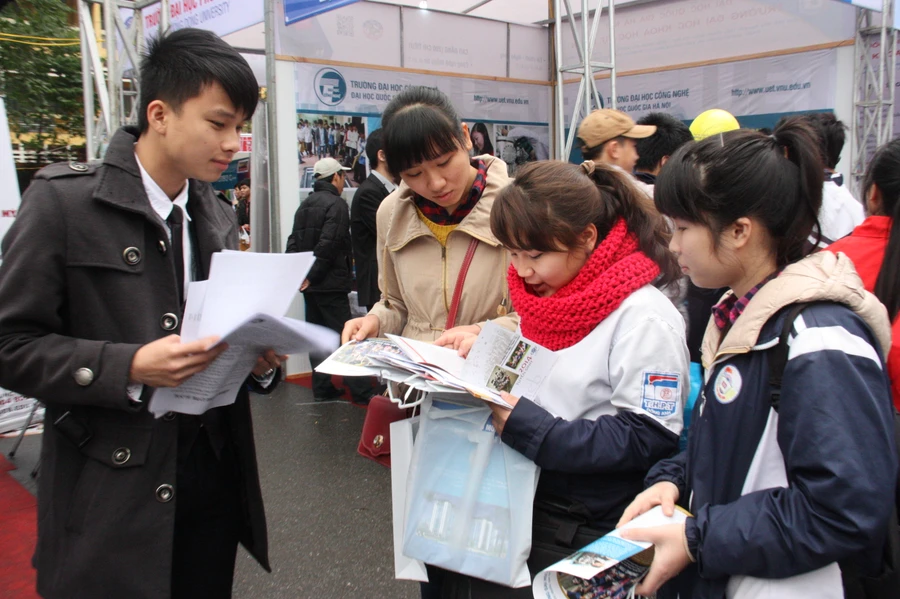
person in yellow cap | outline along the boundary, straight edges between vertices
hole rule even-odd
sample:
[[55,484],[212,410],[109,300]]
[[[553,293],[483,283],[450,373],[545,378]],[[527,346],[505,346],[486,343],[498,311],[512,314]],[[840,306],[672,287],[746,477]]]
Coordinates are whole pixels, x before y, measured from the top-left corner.
[[655,126],[636,125],[632,118],[625,113],[614,109],[598,109],[590,113],[580,124],[577,133],[584,159],[614,165],[631,174],[639,157],[635,140],[649,137],[657,131]]
[[710,109],[697,116],[691,124],[689,128],[696,141],[700,141],[710,136],[726,132],[740,129],[740,125],[736,118],[730,113],[721,109]]

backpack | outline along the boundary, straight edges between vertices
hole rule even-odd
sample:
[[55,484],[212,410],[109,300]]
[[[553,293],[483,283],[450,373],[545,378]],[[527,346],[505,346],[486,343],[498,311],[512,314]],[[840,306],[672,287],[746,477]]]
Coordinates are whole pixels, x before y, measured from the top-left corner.
[[[884,545],[880,572],[875,576],[864,575],[857,560],[850,558],[839,562],[846,599],[900,599],[900,524],[898,524],[898,506],[895,505],[888,527],[888,532]],[[783,324],[778,344],[770,350],[770,400],[772,409],[778,412],[780,406],[783,375],[789,352],[788,342],[793,323],[800,314],[811,303],[795,303],[788,311]],[[900,414],[894,408],[895,439],[900,455]],[[900,500],[900,476],[898,476],[897,492],[896,499]]]

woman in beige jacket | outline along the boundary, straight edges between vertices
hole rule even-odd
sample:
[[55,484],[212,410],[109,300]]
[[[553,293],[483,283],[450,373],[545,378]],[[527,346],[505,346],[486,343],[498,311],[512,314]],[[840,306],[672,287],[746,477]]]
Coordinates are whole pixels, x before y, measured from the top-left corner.
[[[377,214],[379,281],[382,298],[366,316],[348,321],[343,332],[343,341],[379,336],[389,333],[434,342],[450,325],[477,333],[480,323],[490,319],[514,330],[518,319],[511,313],[506,278],[509,255],[490,231],[489,218],[495,196],[509,181],[505,162],[487,155],[470,158],[471,141],[466,125],[461,123],[447,97],[436,89],[410,88],[394,97],[384,112],[385,152],[389,169],[400,176],[402,184],[382,202]],[[470,251],[474,251],[462,289],[454,322],[448,323],[462,265]]]

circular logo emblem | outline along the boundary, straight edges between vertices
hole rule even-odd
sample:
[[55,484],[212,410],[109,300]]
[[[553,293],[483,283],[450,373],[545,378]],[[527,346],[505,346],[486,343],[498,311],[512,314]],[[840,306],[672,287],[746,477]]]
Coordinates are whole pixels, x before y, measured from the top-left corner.
[[341,103],[345,97],[347,92],[347,85],[343,77],[339,72],[332,68],[324,68],[317,73],[314,79],[314,86],[316,95],[321,102],[329,106],[334,106]]
[[716,398],[720,403],[725,404],[733,402],[739,394],[742,386],[742,379],[740,373],[734,366],[728,365],[720,371],[715,380],[715,394]]
[[363,25],[364,34],[368,39],[375,40],[379,40],[383,34],[383,26],[378,20],[368,20]]

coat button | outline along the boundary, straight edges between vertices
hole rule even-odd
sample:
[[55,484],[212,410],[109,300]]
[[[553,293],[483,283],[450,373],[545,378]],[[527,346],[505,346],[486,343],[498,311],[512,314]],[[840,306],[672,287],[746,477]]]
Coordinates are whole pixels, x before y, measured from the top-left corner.
[[76,383],[81,386],[85,387],[91,384],[94,378],[94,374],[92,370],[88,368],[78,368],[74,373],[74,378]]
[[165,503],[171,501],[174,497],[175,492],[173,486],[170,484],[161,484],[156,490],[155,495],[158,502]]
[[161,254],[165,255],[167,251],[167,246],[166,241],[162,239],[158,241],[158,247]]
[[139,249],[135,247],[127,247],[123,252],[123,258],[126,263],[131,266],[137,265],[141,260],[141,253]]
[[176,413],[171,411],[167,412],[163,415],[163,420],[166,421],[173,421],[176,417]]
[[118,448],[113,452],[112,459],[113,463],[117,465],[122,465],[128,462],[131,456],[131,451],[127,448]]
[[171,313],[166,313],[161,317],[160,324],[161,328],[167,331],[171,331],[176,329],[178,325],[178,318],[175,314]]
[[78,162],[73,161],[68,164],[70,169],[76,172],[85,172],[89,170],[89,168],[86,164]]
[[383,445],[384,441],[384,439],[383,435],[376,435],[374,439],[373,440],[373,444],[375,448],[379,448]]

